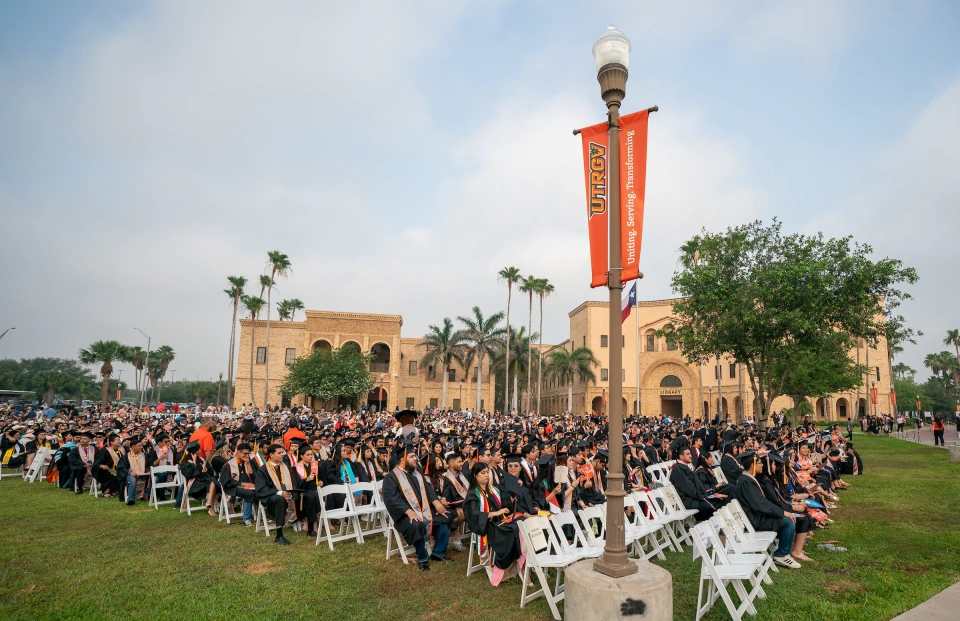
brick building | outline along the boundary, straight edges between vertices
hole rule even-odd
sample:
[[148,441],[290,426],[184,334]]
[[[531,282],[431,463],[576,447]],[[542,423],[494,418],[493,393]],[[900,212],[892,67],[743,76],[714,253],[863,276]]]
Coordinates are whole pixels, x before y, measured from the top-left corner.
[[[401,336],[402,316],[394,315],[323,311],[306,311],[304,321],[270,321],[270,352],[266,346],[266,321],[243,319],[240,323],[235,405],[251,403],[251,366],[253,370],[253,396],[262,408],[266,356],[270,355],[269,404],[285,403],[276,391],[285,378],[288,365],[298,357],[309,354],[317,349],[351,347],[374,356],[369,369],[377,384],[369,394],[351,405],[367,405],[381,410],[408,407],[420,409],[428,407],[476,408],[476,365],[468,382],[465,370],[456,365],[448,373],[446,402],[442,403],[442,369],[419,364],[426,352],[419,338],[405,338]],[[489,373],[489,360],[484,360],[481,408],[491,407],[494,380]],[[315,399],[300,394],[289,403],[333,407],[333,403],[322,404]],[[251,364],[251,338],[254,345]]]

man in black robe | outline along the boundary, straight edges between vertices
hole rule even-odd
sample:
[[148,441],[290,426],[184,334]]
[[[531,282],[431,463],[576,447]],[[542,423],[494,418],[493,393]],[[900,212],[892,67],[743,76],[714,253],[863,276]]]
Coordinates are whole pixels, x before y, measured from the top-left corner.
[[80,435],[79,444],[70,451],[68,457],[70,470],[72,471],[73,487],[75,494],[83,494],[86,477],[91,474],[92,469],[95,458],[95,449],[91,444],[93,438],[93,434],[89,432],[85,432]]
[[[413,545],[416,550],[419,570],[429,571],[429,560],[440,562],[453,562],[445,556],[449,538],[448,512],[437,496],[432,486],[417,470],[418,459],[412,442],[403,437],[395,451],[396,467],[384,478],[382,490],[385,507],[393,520],[395,529],[409,545]],[[430,532],[430,524],[435,516],[444,523],[438,525],[435,542],[432,551],[428,554],[426,545]]]
[[[456,452],[449,452],[443,457],[447,465],[447,470],[440,479],[441,487],[439,496],[442,504],[451,512],[449,528],[451,532],[456,532],[465,519],[462,507],[470,484],[462,473],[463,458]],[[458,537],[452,537],[448,546],[455,551],[465,551]]]
[[759,459],[754,451],[746,451],[741,455],[739,460],[744,469],[734,490],[734,496],[739,502],[755,530],[760,531],[774,531],[778,533],[779,543],[774,555],[774,563],[789,568],[800,568],[801,566],[791,555],[796,526],[796,516],[792,513],[785,512],[783,508],[766,499],[758,482],[755,477],[762,468]]
[[267,449],[267,459],[265,464],[255,472],[254,480],[258,500],[265,508],[268,514],[274,518],[276,529],[275,543],[282,545],[289,545],[289,541],[283,536],[283,528],[285,524],[289,503],[292,498],[295,483],[290,469],[283,460],[285,452],[281,444],[270,444]]
[[678,461],[672,468],[670,474],[670,482],[676,489],[685,508],[698,511],[695,520],[701,521],[713,515],[715,508],[707,499],[707,493],[699,479],[695,475],[692,465],[691,449],[687,448],[682,448],[678,457]]

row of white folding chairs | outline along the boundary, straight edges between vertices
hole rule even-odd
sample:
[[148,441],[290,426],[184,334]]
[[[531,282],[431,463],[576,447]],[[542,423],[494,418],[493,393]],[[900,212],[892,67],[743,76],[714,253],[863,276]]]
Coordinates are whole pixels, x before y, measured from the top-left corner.
[[670,470],[677,460],[672,460],[649,465],[647,469],[654,481],[661,483],[665,483],[669,481]]
[[53,457],[55,450],[42,447],[37,450],[34,458],[29,467],[22,472],[23,479],[30,483],[34,482],[39,478],[45,475],[47,469],[52,462]]

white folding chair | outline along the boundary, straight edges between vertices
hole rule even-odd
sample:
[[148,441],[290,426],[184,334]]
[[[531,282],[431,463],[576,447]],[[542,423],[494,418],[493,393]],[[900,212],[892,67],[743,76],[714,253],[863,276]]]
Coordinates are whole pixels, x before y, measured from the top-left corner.
[[[564,599],[563,575],[566,568],[581,557],[565,554],[557,548],[555,539],[551,542],[549,522],[545,518],[537,516],[518,521],[521,538],[526,555],[526,559],[522,579],[522,587],[520,604],[521,608],[531,601],[543,596],[547,601],[554,618],[558,621],[562,619],[557,604]],[[532,593],[527,593],[531,570],[534,572],[540,584],[540,588]],[[552,590],[546,571],[553,568],[556,572],[555,586]]]
[[712,471],[714,475],[717,480],[718,484],[726,485],[730,484],[728,480],[721,467],[713,467]]
[[[731,617],[736,621],[742,621],[744,612],[755,616],[756,612],[753,601],[762,589],[757,574],[764,563],[760,555],[728,555],[724,550],[718,536],[708,520],[695,526],[690,533],[696,553],[701,559],[701,564],[696,621],[710,610],[718,597],[722,598]],[[732,584],[740,602],[739,606],[735,605],[726,587]],[[753,588],[748,592],[743,583],[749,581]]]
[[[468,577],[477,571],[482,569],[486,571],[488,578],[490,578],[495,557],[493,549],[488,546],[487,550],[488,558],[488,563],[484,565],[479,550],[479,536],[471,532],[470,547],[468,558],[467,569],[466,574]],[[473,561],[476,556],[476,562]]]
[[[192,499],[189,494],[185,481],[180,510],[181,513],[185,512],[191,517],[193,511],[201,511],[207,507],[206,500],[206,496],[204,499],[196,500]],[[195,506],[194,506],[193,502],[199,503]]]
[[244,502],[242,498],[237,498],[240,502],[240,512],[232,512],[232,504],[220,481],[218,479],[217,484],[220,491],[220,497],[218,511],[218,522],[225,520],[229,526],[231,519],[242,518],[243,516],[242,510]]
[[373,482],[357,482],[348,486],[353,494],[359,493],[368,495],[369,500],[362,504],[356,505],[356,496],[354,496],[354,510],[358,515],[358,519],[366,526],[362,530],[363,535],[386,534],[386,522],[382,519],[386,511],[382,501],[381,492]]
[[579,512],[579,518],[584,526],[583,531],[590,546],[596,548],[604,549],[605,545],[606,524],[605,511],[605,507],[598,506],[582,508]]
[[[724,512],[719,511],[710,518],[711,525],[718,534],[723,534],[725,549],[728,553],[737,555],[758,554],[765,557],[759,577],[768,584],[772,584],[772,580],[769,575],[770,569],[776,570],[772,555],[766,548],[760,548],[757,544],[752,545],[743,543],[737,540],[737,530],[731,526],[725,518]],[[762,598],[766,595],[761,591],[758,596]]]
[[[176,504],[176,493],[182,482],[179,467],[170,465],[172,466],[151,466],[150,473],[151,486],[149,505],[158,510],[160,505],[165,504]],[[171,490],[170,500],[158,501],[157,490],[166,489]],[[174,475],[172,480],[158,483],[155,475]],[[126,481],[121,481],[121,487],[125,489]]]
[[[597,558],[604,552],[602,547],[594,546],[589,543],[583,533],[575,515],[571,510],[551,515],[548,519],[550,525],[563,553],[584,558]],[[573,540],[568,542],[568,532],[573,532]]]
[[[359,521],[359,514],[356,509],[352,492],[350,486],[345,484],[338,485],[329,485],[319,488],[321,513],[320,518],[320,527],[317,533],[316,544],[317,546],[324,537],[327,541],[332,552],[334,542],[354,538],[358,544],[364,543]],[[328,497],[337,494],[344,495],[343,505],[337,509],[326,510],[326,502]],[[330,521],[339,518],[340,524],[338,532],[334,535]]]
[[655,532],[662,533],[662,538],[658,535],[657,540],[661,547],[682,553],[683,549],[675,534],[672,525],[676,519],[665,514],[664,510],[660,503],[666,503],[661,493],[655,495],[653,490],[638,490],[632,493],[638,504],[643,501],[645,508],[642,513],[650,523],[650,526],[656,526],[661,527]]
[[[645,509],[639,505],[641,501],[648,505],[651,501],[644,491],[639,490],[625,496],[625,506],[632,509],[632,516],[625,516],[625,541],[633,544],[631,552],[639,558],[648,559],[656,556],[662,560],[667,560],[663,552],[664,548],[673,548],[666,531],[668,523],[654,516],[650,508]],[[644,541],[651,548],[648,552],[644,547]]]
[[404,540],[395,527],[395,523],[390,515],[386,514],[387,525],[386,540],[387,545],[386,550],[386,561],[395,555],[400,555],[401,559],[405,565],[409,564],[408,556],[416,557],[416,552],[414,546],[406,544]]
[[45,448],[39,448],[31,465],[23,474],[24,480],[30,483],[34,482],[45,473],[44,470],[52,461],[54,450]]
[[755,531],[748,517],[737,499],[733,499],[724,508],[728,510],[730,524],[738,530],[738,540],[745,542],[765,542],[767,546],[772,546],[777,538],[778,533],[771,531],[763,531],[759,532]]
[[679,541],[688,545],[692,545],[689,534],[688,529],[695,525],[695,517],[699,511],[694,509],[687,509],[683,503],[676,489],[673,485],[667,485],[656,491],[662,492],[665,504],[665,512],[669,517],[673,518],[672,526],[675,530]]
[[91,475],[90,480],[89,494],[96,498],[101,496],[101,492],[99,484],[96,478]]
[[265,506],[258,500],[256,503],[256,508],[255,512],[256,518],[255,529],[254,533],[263,531],[268,538],[277,525],[273,524],[267,515]]

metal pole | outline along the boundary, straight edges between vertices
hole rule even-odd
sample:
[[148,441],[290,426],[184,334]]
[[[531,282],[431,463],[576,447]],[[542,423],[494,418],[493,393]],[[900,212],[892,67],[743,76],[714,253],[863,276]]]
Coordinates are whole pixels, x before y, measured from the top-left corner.
[[11,330],[17,329],[15,327],[11,327],[6,330],[1,334],[0,335],[0,339],[1,339]]
[[219,409],[221,398],[221,386],[222,382],[223,374],[222,372],[219,373],[218,386],[217,405],[218,409]]
[[636,394],[635,415],[639,420],[640,412],[640,352],[639,329],[639,293],[638,291],[634,303],[635,322],[636,364]]
[[[133,328],[138,331],[148,339],[148,345],[146,354],[145,359],[144,367],[147,379],[149,379],[149,357],[151,342],[151,337],[138,328]],[[145,385],[141,387],[138,410],[143,410],[143,402],[145,394]]]
[[608,409],[608,454],[607,525],[606,544],[603,554],[594,564],[595,570],[615,579],[636,573],[639,569],[628,557],[625,539],[624,489],[622,468],[623,430],[622,389],[622,348],[615,345],[623,340],[620,307],[623,286],[621,280],[621,239],[619,171],[620,164],[619,143],[619,108],[626,89],[627,70],[621,66],[609,65],[599,71],[598,78],[608,110],[608,141],[607,180],[609,235],[609,268],[608,277],[609,299],[609,381],[610,401]]

